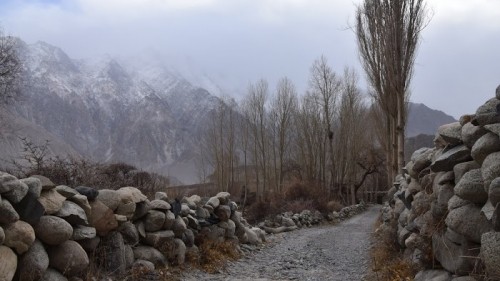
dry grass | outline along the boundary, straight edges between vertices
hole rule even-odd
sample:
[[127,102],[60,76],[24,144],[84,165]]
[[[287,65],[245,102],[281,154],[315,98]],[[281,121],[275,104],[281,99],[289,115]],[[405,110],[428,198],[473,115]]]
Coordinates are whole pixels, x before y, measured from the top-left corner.
[[[397,235],[395,225],[388,228],[378,228],[382,225],[380,217],[376,222],[374,226],[375,229],[379,229],[379,231],[374,234],[374,238],[375,242],[370,254],[371,254],[372,262],[371,269],[373,273],[368,280],[375,281],[389,280],[390,281],[413,280],[414,277],[417,271],[412,264],[412,263],[404,259],[397,243]],[[394,223],[398,223],[395,220]]]
[[234,242],[226,241],[218,243],[213,241],[206,240],[201,243],[199,247],[200,251],[200,257],[197,265],[195,263],[194,266],[198,266],[203,270],[209,273],[216,273],[222,271],[226,267],[227,261],[240,259],[241,255],[238,245]]

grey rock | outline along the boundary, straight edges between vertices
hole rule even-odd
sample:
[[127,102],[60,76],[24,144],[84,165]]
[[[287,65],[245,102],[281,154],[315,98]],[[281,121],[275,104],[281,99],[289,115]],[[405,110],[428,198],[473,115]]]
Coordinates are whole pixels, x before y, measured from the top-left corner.
[[133,249],[135,259],[139,259],[148,261],[152,263],[156,266],[163,266],[167,264],[167,260],[165,256],[155,248],[147,246],[139,246]]
[[43,245],[40,241],[36,240],[35,241],[28,251],[20,257],[18,266],[19,268],[19,276],[20,280],[27,281],[33,281],[37,280],[43,276],[49,265],[49,258],[47,253]]
[[138,189],[134,187],[123,187],[117,190],[121,197],[121,201],[124,203],[132,202],[137,203],[143,202],[147,200],[147,197]]
[[139,202],[136,203],[136,208],[134,214],[132,218],[133,221],[140,219],[147,215],[148,213],[151,209],[150,202],[147,200]]
[[124,222],[126,223],[122,223],[119,227],[118,230],[122,235],[123,238],[126,244],[134,246],[138,244],[139,242],[139,233],[135,225],[130,222]]
[[54,183],[51,180],[44,176],[40,175],[32,175],[31,177],[39,179],[42,185],[42,189],[44,190],[48,190],[52,189],[56,187]]
[[7,173],[3,172],[0,171],[0,194],[2,194],[10,191],[17,185],[18,179],[14,176]]
[[164,192],[156,192],[155,195],[155,200],[160,200],[167,201],[167,203],[169,199],[166,193]]
[[69,201],[65,201],[62,207],[55,215],[62,218],[68,222],[73,225],[87,225],[89,224],[86,213],[85,212],[80,206],[73,202]]
[[486,272],[489,277],[494,278],[500,277],[500,266],[499,268],[500,260],[500,232],[487,232],[482,235],[481,240],[481,256],[483,261],[486,268]]
[[487,201],[481,209],[481,213],[487,218],[487,220],[491,221],[494,214],[495,208],[490,201]]
[[124,274],[127,268],[127,260],[124,241],[122,235],[118,232],[115,231],[102,238],[97,250],[98,259],[104,270],[109,273]]
[[93,253],[95,252],[100,243],[101,239],[99,236],[97,236],[91,239],[85,239],[77,241],[82,247],[86,252]]
[[494,231],[500,232],[500,203],[498,203],[495,208],[493,212],[492,218],[491,219]]
[[500,100],[500,84],[496,89],[495,94],[496,94],[496,98]]
[[212,207],[213,209],[217,208],[220,204],[220,202],[219,198],[215,197],[211,197],[207,202],[206,205],[208,205]]
[[155,199],[150,202],[151,209],[156,210],[169,210],[171,209],[171,205],[167,202],[163,200],[159,200]]
[[74,189],[81,194],[87,197],[88,201],[94,201],[98,195],[99,193],[99,191],[93,188],[84,186],[79,186]]
[[452,277],[450,273],[444,270],[422,270],[424,271],[419,271],[416,275],[414,281],[450,281]]
[[499,100],[495,98],[491,98],[482,105],[476,110],[476,115],[481,114],[496,113],[497,111],[496,109],[499,104],[500,104],[500,100]]
[[186,246],[186,247],[190,247],[194,246],[195,238],[193,231],[191,229],[187,229],[183,234],[182,240]]
[[451,210],[446,218],[445,222],[448,227],[452,230],[458,233],[463,235],[472,242],[479,243],[481,242],[481,235],[492,230],[492,225],[481,212],[480,208],[474,205],[470,204]]
[[95,228],[81,225],[77,225],[79,226],[74,227],[72,237],[71,239],[76,241],[86,239],[91,239],[96,237],[97,233]]
[[155,210],[150,210],[146,216],[145,217],[144,221],[145,231],[148,232],[155,232],[161,230],[165,222],[165,218],[166,216],[164,212]]
[[68,186],[64,185],[63,185],[56,186],[55,190],[65,197],[69,199],[76,195],[79,195],[80,193],[74,189]]
[[216,216],[222,221],[226,221],[230,218],[231,214],[231,211],[229,206],[225,205],[221,205],[214,210]]
[[455,165],[453,169],[454,173],[455,181],[456,182],[458,183],[463,175],[467,172],[473,169],[478,169],[482,166],[477,163],[478,162],[473,161],[470,161],[461,163]]
[[488,194],[489,194],[489,198],[493,206],[496,206],[499,202],[500,204],[500,177],[497,177],[491,181]]
[[182,218],[178,216],[175,220],[173,226],[172,225],[172,229],[174,232],[176,237],[180,238],[184,232],[187,228],[187,226],[185,222]]
[[167,211],[165,214],[165,221],[163,227],[163,229],[170,230],[172,230],[175,222],[175,216],[171,211]]
[[454,166],[459,163],[465,162],[471,160],[470,149],[463,145],[459,145],[449,149],[444,152],[432,163],[430,167],[433,172],[448,171],[452,171]]
[[414,178],[418,178],[418,176],[421,172],[423,170],[431,165],[432,161],[432,157],[434,153],[434,150],[429,148],[423,148],[423,149],[416,150],[412,156],[413,162],[413,164],[410,170],[409,169],[410,175]]
[[467,258],[468,257],[476,257],[479,253],[479,245],[468,241],[465,237],[459,234],[455,233],[448,228],[443,236],[436,232],[432,236],[433,253],[435,257],[447,271],[448,271],[460,274],[466,274],[472,271],[475,265],[475,259]]
[[48,249],[49,261],[50,267],[54,268],[61,272],[63,272],[65,276],[74,276],[80,273],[86,269],[89,264],[89,259],[85,251],[76,241],[69,240],[61,244]]
[[187,225],[188,227],[193,229],[195,230],[199,230],[200,226],[198,220],[190,215],[189,215],[186,217],[188,221]]
[[115,211],[116,214],[125,216],[129,220],[133,218],[136,210],[136,203],[132,202],[127,202],[129,203],[121,203]]
[[146,236],[143,240],[144,244],[158,248],[162,245],[174,239],[175,236],[173,231],[169,230],[164,230],[162,231],[152,232],[148,232],[147,231]]
[[155,270],[155,265],[151,262],[144,260],[139,259],[135,261],[132,266],[133,269],[137,269],[143,271],[141,270],[151,271]]
[[8,200],[4,199],[0,199],[0,224],[8,224],[13,223],[19,220],[20,218],[19,214],[16,211],[12,205]]
[[79,194],[76,195],[69,198],[68,199],[68,200],[75,203],[82,208],[85,212],[87,216],[87,218],[91,215],[91,211],[92,211],[90,204],[87,197],[83,195]]
[[114,212],[117,209],[121,202],[121,195],[117,191],[108,189],[103,189],[99,190],[98,196],[95,198],[100,201]]
[[473,169],[463,175],[462,179],[455,185],[454,190],[455,194],[463,199],[470,201],[477,204],[484,204],[488,199],[488,193],[485,191],[483,182],[481,169]]
[[40,196],[42,189],[42,184],[39,178],[29,177],[27,178],[21,179],[19,180],[28,186],[28,192],[30,192],[34,194],[37,198]]
[[472,202],[465,200],[456,195],[453,195],[448,202],[448,210],[450,211],[457,208],[470,204],[472,204]]
[[3,244],[5,240],[5,233],[2,227],[0,225],[0,245],[4,245]]
[[190,214],[191,210],[191,208],[185,203],[181,203],[181,209],[179,214],[184,217]]
[[500,177],[500,152],[496,152],[487,156],[484,161],[481,167],[484,184],[485,191],[489,191],[489,188],[491,183],[495,178]]
[[56,270],[51,268],[48,268],[45,272],[40,281],[68,281],[68,279],[66,277]]
[[26,252],[31,246],[35,240],[35,233],[31,225],[23,221],[18,220],[14,223],[4,226],[5,240],[4,245],[9,247],[15,250],[17,254],[22,254]]
[[470,123],[466,123],[462,128],[462,139],[464,143],[468,148],[472,148],[476,141],[482,136],[488,132],[487,130],[482,127],[478,126],[475,126]]
[[477,163],[482,164],[485,158],[490,154],[494,152],[500,151],[500,138],[496,134],[489,132],[484,135],[476,141],[471,150],[471,156]]
[[462,143],[461,134],[462,126],[459,122],[456,122],[452,123],[443,125],[438,128],[438,133],[444,141],[448,144],[452,146],[455,146]]
[[219,200],[220,204],[225,205],[227,205],[229,203],[230,197],[230,193],[226,192],[220,192],[216,194],[216,196]]
[[16,254],[8,247],[0,245],[0,255],[1,259],[0,264],[0,280],[10,281],[13,280],[14,275],[15,275],[18,264],[18,259]]
[[497,135],[498,136],[500,136],[500,123],[496,123],[498,124],[489,124],[484,126],[484,129],[488,130],[488,131],[493,133]]
[[39,239],[44,243],[50,245],[58,245],[68,240],[72,237],[73,233],[73,228],[68,222],[61,218],[54,216],[42,216],[38,224],[34,228],[36,236]]
[[29,189],[27,185],[23,182],[19,180],[16,180],[6,183],[12,187],[11,190],[4,193],[2,193],[2,196],[7,199],[13,204],[19,203],[26,195],[27,194]]
[[471,276],[461,276],[459,277],[454,278],[450,281],[476,281],[478,280]]

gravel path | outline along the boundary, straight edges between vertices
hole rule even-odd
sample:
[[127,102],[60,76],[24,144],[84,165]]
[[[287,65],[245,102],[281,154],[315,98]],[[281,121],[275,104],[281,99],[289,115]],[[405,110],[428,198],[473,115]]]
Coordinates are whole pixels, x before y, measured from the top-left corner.
[[345,281],[354,280],[358,281],[362,280],[369,267],[369,253],[371,234],[374,222],[379,213],[380,206],[371,206],[365,212],[339,224],[332,226],[326,226],[302,229],[287,233],[278,234],[270,237],[271,242],[260,250],[228,265],[226,272],[213,275],[200,272],[192,273],[182,279],[187,280],[332,280]]

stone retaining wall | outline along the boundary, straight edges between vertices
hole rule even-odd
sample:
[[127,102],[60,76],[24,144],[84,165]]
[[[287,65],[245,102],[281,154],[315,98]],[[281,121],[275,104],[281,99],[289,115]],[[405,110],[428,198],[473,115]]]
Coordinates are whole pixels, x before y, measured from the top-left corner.
[[[398,242],[405,251],[405,256],[417,265],[423,267],[433,262],[429,260],[429,253],[445,270],[424,270],[418,273],[415,280],[478,280],[500,280],[500,91],[500,85],[496,91],[496,96],[477,109],[476,114],[462,116],[458,122],[441,126],[436,135],[434,148],[419,149],[412,155],[411,160],[406,166],[406,175],[397,177],[394,186],[389,193],[390,202],[382,209],[382,216],[384,223],[381,227],[390,227],[392,221],[397,221]],[[482,272],[484,266],[486,278]]]
[[20,280],[24,281],[39,280],[49,281],[68,280],[79,280],[91,264],[107,275],[121,276],[134,267],[152,269],[173,264],[180,265],[184,263],[186,255],[193,257],[199,256],[200,252],[195,242],[199,237],[216,241],[234,241],[236,245],[244,244],[257,245],[265,239],[263,230],[251,227],[237,210],[237,204],[231,201],[229,192],[220,192],[215,196],[205,200],[196,195],[172,201],[164,192],[157,192],[154,200],[150,200],[135,187],[124,187],[117,190],[97,190],[87,187],[56,186],[48,179],[42,176],[34,176],[20,180],[8,173],[0,172],[0,281]]

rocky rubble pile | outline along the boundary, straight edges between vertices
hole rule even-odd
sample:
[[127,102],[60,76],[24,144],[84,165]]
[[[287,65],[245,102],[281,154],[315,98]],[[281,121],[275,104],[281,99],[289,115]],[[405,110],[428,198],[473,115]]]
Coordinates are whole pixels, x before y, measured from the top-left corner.
[[[259,227],[269,233],[275,234],[283,232],[295,230],[304,227],[310,227],[314,225],[317,225],[324,221],[324,216],[318,211],[303,210],[301,213],[286,212],[275,216],[274,218],[266,220],[258,225]],[[360,204],[344,207],[338,212],[333,212],[327,215],[326,219],[335,223],[342,221],[360,213],[366,209],[366,204],[362,201]]]
[[251,227],[237,210],[237,205],[230,200],[230,193],[221,192],[205,201],[197,195],[172,200],[163,192],[157,192],[154,199],[150,200],[135,187],[124,187],[117,190],[97,190],[87,187],[56,186],[47,178],[39,175],[21,179],[0,171],[0,281],[19,280],[25,281],[36,280],[50,281],[67,280],[78,280],[91,266],[108,275],[120,276],[135,268],[148,271],[174,264],[183,264],[187,255],[194,257],[201,255],[197,245],[197,240],[229,241],[254,245],[262,243],[265,233],[261,229]]
[[471,275],[483,275],[480,269],[484,266],[487,280],[500,280],[500,93],[500,85],[496,91],[496,96],[477,109],[476,115],[466,115],[460,118],[460,122],[440,126],[436,135],[434,148],[425,148],[418,150],[412,155],[411,160],[406,166],[406,175],[397,177],[394,186],[389,193],[391,200],[383,209],[382,216],[384,223],[381,227],[390,227],[391,222],[397,222],[397,232],[399,245],[405,249],[405,255],[419,266],[425,267],[431,257],[438,261],[444,270],[426,270],[419,272],[415,280],[476,280]]

